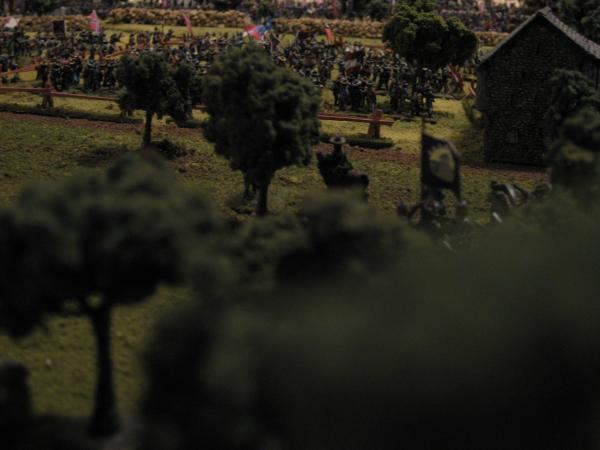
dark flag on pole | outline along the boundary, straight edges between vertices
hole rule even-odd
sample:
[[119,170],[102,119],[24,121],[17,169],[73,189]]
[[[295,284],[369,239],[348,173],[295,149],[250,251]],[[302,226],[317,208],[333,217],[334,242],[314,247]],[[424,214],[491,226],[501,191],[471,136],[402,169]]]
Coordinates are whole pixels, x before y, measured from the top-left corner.
[[434,137],[422,132],[421,173],[421,184],[428,189],[447,189],[453,192],[458,199],[461,200],[460,173],[460,159],[459,154],[452,143]]

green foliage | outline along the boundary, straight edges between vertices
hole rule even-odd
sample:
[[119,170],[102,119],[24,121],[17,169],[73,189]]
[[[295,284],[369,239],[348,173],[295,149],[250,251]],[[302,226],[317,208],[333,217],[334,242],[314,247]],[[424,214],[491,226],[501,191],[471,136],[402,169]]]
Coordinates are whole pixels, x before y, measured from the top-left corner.
[[[510,225],[462,254],[443,253],[413,254],[390,258],[380,276],[331,278],[327,286],[315,287],[308,272],[302,286],[281,285],[275,292],[249,298],[255,306],[235,305],[220,318],[208,317],[205,311],[188,312],[162,328],[146,358],[150,381],[143,405],[147,448],[198,448],[204,443],[215,449],[259,448],[393,449],[445,448],[458,450],[528,448],[596,448],[598,440],[594,424],[600,398],[597,393],[600,370],[596,355],[600,350],[597,270],[600,252],[595,216],[586,222],[565,221],[552,232],[520,233]],[[567,215],[579,213],[569,208],[559,213]],[[327,222],[336,228],[333,212]],[[319,255],[329,256],[325,247]],[[553,209],[548,202],[541,209]]]
[[260,0],[258,3],[256,8],[258,16],[262,18],[267,18],[274,17],[276,12],[276,6],[272,0]]
[[389,15],[390,11],[390,4],[385,0],[371,0],[366,3],[365,10],[366,16],[374,20],[384,20]]
[[549,81],[548,88],[548,94],[550,98],[550,106],[544,117],[544,122],[545,132],[547,139],[550,143],[558,137],[560,128],[567,119],[574,116],[577,112],[586,107],[592,107],[600,109],[600,96],[589,79],[580,72],[560,69],[555,71]]
[[467,29],[458,18],[451,18],[446,22],[443,18],[435,13],[426,11],[419,11],[416,6],[401,4],[394,9],[394,14],[384,27],[383,34],[383,40],[397,53],[422,67],[437,69],[450,63],[461,65],[474,54],[477,47],[477,39],[474,33]]
[[265,51],[251,44],[243,48],[230,50],[212,66],[206,79],[204,92],[206,111],[210,116],[206,129],[206,137],[215,143],[215,151],[229,160],[232,169],[241,171],[248,181],[260,187],[257,214],[267,213],[267,191],[275,172],[284,167],[295,164],[307,164],[310,159],[312,144],[318,141],[319,127],[317,115],[320,104],[318,92],[314,86],[294,73],[277,67]]
[[564,22],[588,38],[596,42],[600,42],[600,3],[596,0],[525,0],[524,5],[527,13],[532,14],[545,7],[550,7],[557,16]]
[[600,3],[596,0],[559,0],[557,8],[559,16],[568,24],[576,29],[590,39],[596,42],[600,42]]
[[[248,360],[239,354],[229,361],[220,359],[221,355],[212,351],[219,334],[219,319],[208,314],[205,309],[197,308],[169,317],[157,330],[144,359],[149,388],[144,394],[141,401],[141,415],[143,426],[140,448],[151,450],[183,450],[195,448],[208,448],[216,450],[238,450],[270,448],[262,438],[256,419],[262,412],[254,409],[257,392],[253,382],[253,354],[248,352]],[[244,345],[242,341],[245,336],[240,336],[240,346]],[[223,373],[232,378],[222,378]]]
[[[16,276],[6,277],[2,287],[29,283],[28,279],[33,275],[41,281],[29,287],[36,306],[49,313],[62,313],[68,300],[79,301],[83,312],[92,307],[89,302],[93,296],[100,295],[104,304],[137,302],[151,294],[160,283],[178,281],[181,258],[188,241],[198,232],[206,233],[218,229],[218,220],[205,199],[181,190],[170,173],[157,161],[150,162],[131,156],[119,161],[104,174],[91,172],[67,179],[61,184],[42,184],[25,189],[14,207],[3,215],[3,239],[10,239],[12,245],[1,247],[17,260],[22,259],[29,265],[30,277]],[[26,307],[29,302],[17,301],[14,296],[2,295],[5,300],[15,300],[14,306]],[[5,270],[17,270],[18,263]]]
[[407,225],[398,218],[384,215],[359,198],[340,193],[326,193],[328,194],[308,198],[300,212],[305,230],[305,237],[298,240],[298,246],[283,257],[279,269],[279,277],[284,280],[304,282],[308,279],[317,280],[333,279],[341,275],[366,276],[379,270],[393,257],[416,248],[421,236],[409,229]]
[[301,223],[296,216],[289,215],[274,215],[246,222],[234,235],[232,245],[232,256],[238,268],[241,281],[251,289],[255,288],[263,290],[272,288],[276,280],[277,271],[282,258],[307,244],[307,235]]
[[41,15],[49,13],[61,6],[61,0],[27,0],[26,4],[27,6],[27,10],[39,15]]
[[456,17],[450,17],[446,22],[448,29],[448,33],[444,41],[444,53],[450,56],[449,62],[459,66],[463,64],[474,55],[478,45],[478,40],[476,35],[464,25],[462,21]]
[[584,35],[597,43],[600,42],[600,6],[597,6],[596,8],[590,11],[582,18],[581,23],[581,30]]
[[474,108],[475,100],[474,98],[464,97],[462,101],[461,101],[465,115],[471,124],[475,127],[479,129],[484,129],[484,124],[483,119],[480,113]]
[[553,183],[575,190],[581,195],[593,201],[597,200],[600,186],[598,182],[600,174],[600,112],[594,107],[585,107],[572,117],[566,120],[561,127],[559,138],[552,144],[551,151],[552,156],[551,163],[551,178]]
[[110,312],[113,305],[139,302],[147,298],[160,284],[179,282],[186,260],[186,249],[201,236],[215,232],[221,224],[205,199],[181,190],[169,172],[157,161],[147,161],[131,156],[117,162],[106,173],[90,172],[68,179],[62,183],[43,184],[26,188],[14,206],[0,216],[0,239],[4,240],[0,256],[12,263],[3,265],[0,271],[0,309],[1,325],[15,335],[26,334],[48,314],[85,315],[91,319],[97,339],[99,368],[96,404],[91,425],[93,432],[104,434],[113,432],[117,426],[110,356]]
[[124,88],[118,97],[119,104],[124,111],[130,111],[140,109],[146,112],[146,121],[143,144],[147,146],[151,143],[152,119],[155,114],[159,119],[166,115],[171,115],[176,122],[182,122],[191,117],[192,101],[192,90],[197,90],[194,86],[194,71],[192,67],[186,64],[178,65],[175,69],[171,69],[163,54],[156,52],[144,52],[137,57],[126,55],[121,60],[116,73],[119,84]]
[[242,0],[215,0],[213,3],[217,11],[226,11],[230,10],[235,9],[242,3]]
[[283,216],[253,221],[243,225],[235,236],[232,255],[240,271],[243,282],[255,286],[264,292],[279,282],[303,282],[308,279],[315,281],[323,281],[343,275],[366,276],[381,269],[390,257],[424,246],[429,240],[407,228],[405,223],[396,217],[381,214],[357,195],[330,192],[308,198],[299,213],[299,217]]
[[400,11],[407,7],[414,9],[419,12],[434,12],[437,8],[437,0],[401,0],[396,2],[393,13],[396,14],[396,11]]
[[600,96],[589,79],[579,72],[562,70],[557,70],[549,82],[551,101],[551,105],[545,116],[545,125],[552,182],[578,191],[580,195],[588,196],[594,194],[598,173],[598,151],[600,147]]

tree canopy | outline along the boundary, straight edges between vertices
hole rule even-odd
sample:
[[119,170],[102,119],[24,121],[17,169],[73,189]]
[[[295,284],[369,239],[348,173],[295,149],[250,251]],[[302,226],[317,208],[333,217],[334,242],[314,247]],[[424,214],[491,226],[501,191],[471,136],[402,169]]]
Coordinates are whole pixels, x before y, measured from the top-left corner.
[[559,186],[563,186],[574,190],[587,199],[596,201],[600,192],[600,185],[598,181],[600,174],[600,113],[597,108],[588,106],[583,108],[563,122],[560,128],[559,137],[551,144],[551,178],[553,183]]
[[61,0],[27,0],[26,5],[27,10],[39,15],[46,14],[51,12],[60,7]]
[[215,151],[229,160],[232,169],[241,171],[248,182],[258,187],[259,197],[256,212],[261,215],[267,213],[267,192],[275,172],[284,167],[295,164],[307,164],[311,158],[311,146],[319,140],[319,123],[317,116],[320,104],[319,93],[313,85],[290,71],[278,67],[264,50],[254,45],[249,45],[242,48],[231,49],[211,66],[205,81],[204,98],[206,109],[210,117],[206,129],[206,137],[215,143]]
[[600,2],[597,0],[559,0],[557,9],[558,15],[568,24],[593,41],[600,43]]
[[198,308],[161,327],[145,360],[150,379],[143,398],[144,442],[149,449],[195,448],[206,445],[216,449],[309,448],[381,450],[439,448],[470,450],[485,448],[592,448],[597,441],[594,424],[600,397],[596,394],[600,370],[595,358],[600,347],[596,331],[599,318],[597,271],[600,243],[595,219],[585,223],[568,221],[560,228],[558,244],[554,234],[536,233],[523,237],[508,228],[474,244],[468,252],[410,254],[409,263],[398,266],[391,258],[378,276],[338,278],[324,285],[308,276],[303,286],[279,285],[274,291],[250,298],[252,306],[235,304],[216,320]]
[[583,75],[581,72],[559,69],[554,72],[548,83],[548,93],[550,100],[550,106],[544,117],[546,136],[550,142],[558,137],[560,128],[564,122],[585,107],[594,107],[600,110],[600,95],[596,90],[590,79]]
[[90,426],[91,433],[102,435],[113,433],[118,426],[113,384],[110,351],[110,315],[113,305],[143,301],[161,284],[178,282],[181,278],[187,249],[202,236],[213,233],[220,227],[220,220],[206,200],[179,187],[171,173],[158,161],[147,161],[130,155],[116,163],[105,173],[88,172],[59,183],[35,185],[24,190],[14,206],[0,214],[0,256],[3,262],[0,271],[0,324],[14,335],[22,335],[29,332],[49,314],[85,315],[91,320],[97,343],[98,372],[95,407]]
[[397,5],[391,18],[384,26],[383,39],[395,52],[422,67],[437,69],[451,63],[460,65],[472,57],[477,47],[477,37],[458,19],[453,17],[446,21],[440,16],[428,10],[427,3],[413,5],[406,3]]

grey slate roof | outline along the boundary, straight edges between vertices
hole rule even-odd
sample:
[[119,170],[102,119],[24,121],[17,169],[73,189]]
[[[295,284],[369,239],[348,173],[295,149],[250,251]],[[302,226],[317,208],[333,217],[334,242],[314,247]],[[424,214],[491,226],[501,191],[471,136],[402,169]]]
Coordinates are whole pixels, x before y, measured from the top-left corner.
[[481,67],[494,57],[500,50],[532,22],[539,19],[544,20],[569,39],[584,51],[595,59],[600,60],[600,45],[588,39],[561,21],[554,15],[549,7],[545,7],[531,16],[518,27],[498,45],[490,52],[483,57],[478,67]]

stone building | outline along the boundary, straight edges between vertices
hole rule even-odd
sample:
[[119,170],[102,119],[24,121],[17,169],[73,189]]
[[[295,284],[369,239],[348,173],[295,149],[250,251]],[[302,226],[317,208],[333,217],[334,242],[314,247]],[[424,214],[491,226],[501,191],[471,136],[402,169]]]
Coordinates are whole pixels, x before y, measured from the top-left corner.
[[543,117],[549,105],[547,82],[556,69],[578,70],[587,76],[598,88],[600,80],[600,46],[581,35],[554,16],[549,8],[544,8],[533,15],[516,29],[499,45],[483,59],[477,69],[478,83],[475,107],[485,115],[484,155],[486,160],[530,164],[543,164],[545,155]]

